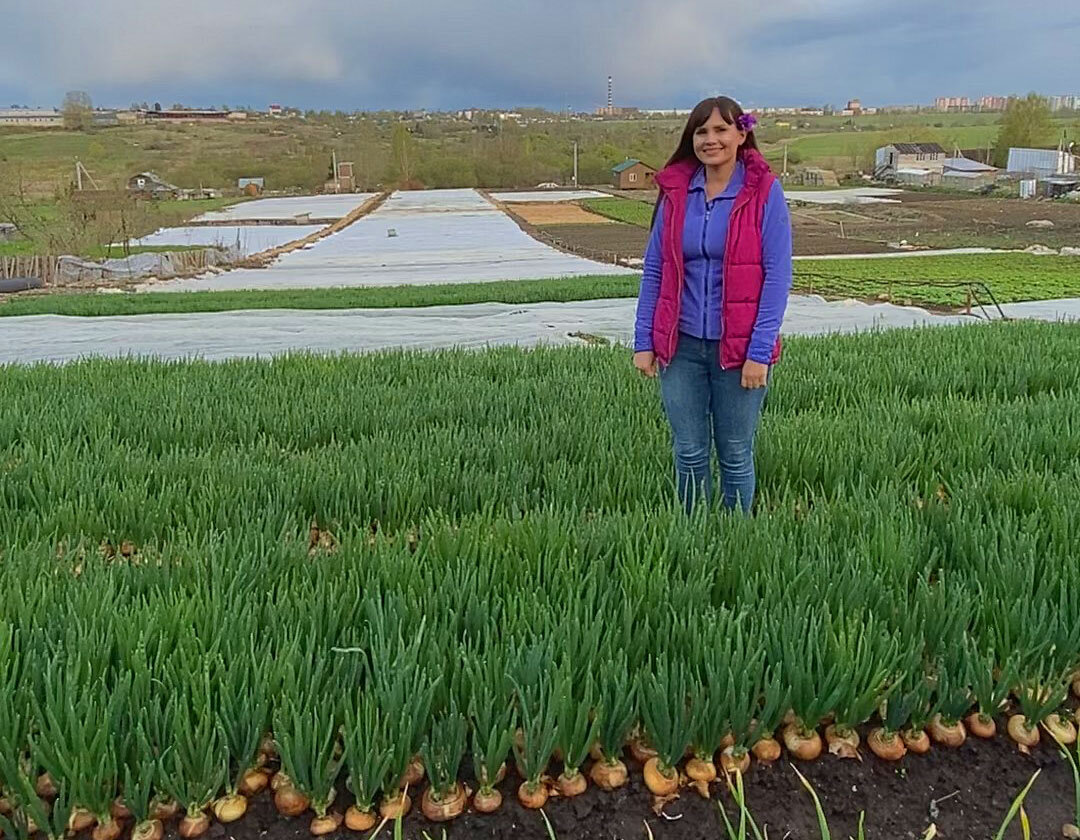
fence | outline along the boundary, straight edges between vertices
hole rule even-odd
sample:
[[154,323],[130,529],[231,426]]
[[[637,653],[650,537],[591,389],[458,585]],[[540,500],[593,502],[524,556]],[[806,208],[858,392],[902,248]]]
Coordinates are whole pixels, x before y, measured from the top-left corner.
[[34,255],[25,256],[0,257],[0,279],[23,278],[39,278],[45,286],[56,284],[59,273],[59,258],[50,256]]
[[55,256],[33,255],[0,258],[0,281],[15,278],[35,278],[45,287],[90,287],[102,282],[136,280],[152,277],[162,278],[198,274],[212,266],[226,264],[228,259],[223,252],[210,248],[192,250],[144,253],[98,262],[86,260],[71,256]]

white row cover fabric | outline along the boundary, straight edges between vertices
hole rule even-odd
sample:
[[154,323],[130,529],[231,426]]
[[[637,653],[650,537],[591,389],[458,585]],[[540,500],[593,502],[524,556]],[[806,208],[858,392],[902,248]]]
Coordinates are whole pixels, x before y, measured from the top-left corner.
[[132,246],[211,246],[242,255],[248,255],[256,253],[301,239],[322,229],[319,225],[235,225],[237,226],[187,227],[166,228],[131,242]]
[[396,191],[379,209],[307,249],[286,254],[264,269],[240,269],[219,275],[180,279],[143,286],[146,291],[229,290],[444,284],[637,272],[624,267],[596,262],[551,248],[523,232],[516,223],[475,190]]
[[491,196],[499,201],[507,203],[519,203],[542,202],[540,203],[574,201],[593,198],[611,198],[609,194],[593,190],[533,190],[529,191],[505,192],[492,192]]
[[797,255],[792,258],[797,261],[802,261],[870,259],[911,258],[956,255],[988,254],[1003,253],[1019,253],[1015,250],[980,247],[968,247],[966,248],[911,250],[903,249],[878,253],[851,254],[805,255]]
[[315,219],[340,219],[372,197],[375,193],[350,193],[348,194],[297,196],[258,199],[239,203],[217,211],[209,212],[197,217],[197,221],[272,220],[286,220],[305,215]]
[[904,191],[898,189],[871,187],[859,187],[857,188],[826,190],[812,190],[784,189],[787,200],[821,204],[900,203],[892,197]]
[[[391,348],[433,349],[455,347],[477,348],[496,345],[564,344],[583,341],[578,332],[630,345],[636,300],[622,299],[525,305],[485,304],[404,309],[348,310],[254,310],[217,313],[170,314],[84,318],[52,315],[0,318],[4,339],[0,347],[0,363],[66,362],[87,356],[225,359],[239,357],[266,357],[293,352],[373,351]],[[851,301],[828,302],[818,296],[792,296],[784,325],[785,336],[859,332],[883,328],[986,323],[975,316],[933,314],[919,308]],[[1080,319],[1080,299],[1011,304],[1005,310],[1010,317],[1057,321]]]

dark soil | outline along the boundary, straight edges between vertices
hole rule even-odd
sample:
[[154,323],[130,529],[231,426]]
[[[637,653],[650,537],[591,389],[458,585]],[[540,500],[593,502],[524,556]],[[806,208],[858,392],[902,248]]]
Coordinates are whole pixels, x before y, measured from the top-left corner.
[[809,256],[880,253],[896,251],[885,242],[861,238],[841,238],[834,229],[823,229],[818,225],[807,225],[797,218],[793,218],[793,253],[797,256]]
[[642,257],[649,237],[649,231],[639,226],[621,222],[613,222],[608,224],[572,224],[546,225],[539,228],[542,232],[568,244],[572,249],[581,248],[597,251],[606,251],[634,257]]
[[[1080,203],[1009,199],[967,198],[938,193],[905,192],[896,196],[901,202],[846,206],[851,215],[844,220],[846,239],[841,239],[832,208],[800,208],[792,214],[797,254],[852,253],[844,249],[854,244],[867,252],[884,249],[887,245],[905,239],[910,243],[940,248],[977,246],[1020,249],[1039,244],[1055,248],[1080,245]],[[1052,229],[1028,228],[1028,221],[1048,219],[1055,225]]]
[[[793,209],[794,254],[802,256],[873,253],[896,250],[888,245],[902,240],[935,248],[968,247],[1023,248],[1037,244],[1055,248],[1066,246],[1080,247],[1080,202],[1022,201],[1018,199],[965,198],[943,193],[905,192],[896,196],[901,202],[854,205],[811,205]],[[648,236],[646,229],[623,223],[600,225],[545,225],[538,229],[564,242],[570,250],[613,252],[634,257],[642,257]],[[1054,229],[1029,229],[1026,222],[1044,218],[1054,222]],[[844,221],[844,239],[840,235],[839,219]]]
[[[834,839],[855,838],[860,811],[864,811],[867,840],[919,840],[933,822],[942,840],[988,840],[997,831],[1013,799],[1038,768],[1043,770],[1025,802],[1034,838],[1061,838],[1062,825],[1075,819],[1072,775],[1066,762],[1045,743],[1026,757],[1004,736],[988,743],[971,739],[959,749],[934,748],[927,756],[908,756],[896,765],[880,761],[864,748],[862,762],[825,756],[813,763],[797,763],[820,796]],[[656,816],[637,764],[629,760],[631,784],[610,794],[592,788],[576,799],[550,799],[544,809],[557,839],[647,838],[646,822],[654,837],[675,840],[723,840],[727,836],[717,808],[722,803],[737,826],[732,797],[716,782],[709,802],[690,789]],[[772,840],[817,840],[820,836],[811,797],[801,785],[786,758],[770,767],[755,764],[746,777],[746,799],[753,817]],[[502,809],[494,815],[467,813],[448,824],[432,824],[419,815],[419,790],[414,798],[414,810],[404,822],[404,837],[420,840],[425,830],[432,839],[449,838],[513,838],[523,840],[545,840],[549,837],[542,814],[522,808],[515,799],[519,780],[512,771],[500,787],[505,799]],[[309,837],[310,814],[291,820],[278,816],[267,793],[257,798],[245,819],[229,826],[214,825],[208,836],[214,840],[298,840]],[[1021,837],[1018,818],[1005,835],[1009,838]],[[339,840],[360,836],[343,829],[330,837]],[[378,836],[391,839],[393,826],[387,825]],[[351,799],[343,793],[337,807],[344,809]],[[176,825],[170,825],[167,835],[174,840]]]
[[[565,244],[569,250],[587,255],[591,251],[606,251],[639,258],[643,256],[648,238],[648,231],[638,226],[619,222],[608,224],[588,224],[544,225],[537,229]],[[847,254],[875,253],[893,250],[884,243],[852,238],[840,238],[835,224],[808,222],[796,215],[793,219],[794,254],[799,255]]]

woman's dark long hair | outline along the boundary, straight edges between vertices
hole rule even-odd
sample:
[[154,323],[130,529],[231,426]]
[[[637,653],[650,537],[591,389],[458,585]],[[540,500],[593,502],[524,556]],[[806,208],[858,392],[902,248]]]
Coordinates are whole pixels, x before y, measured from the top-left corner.
[[[706,98],[697,104],[690,114],[676,150],[666,164],[669,165],[695,157],[693,142],[695,132],[708,121],[714,110],[718,110],[722,119],[731,126],[744,112],[742,108],[734,99],[724,96]],[[758,150],[755,136],[752,130],[747,133],[746,140],[737,152],[740,159],[746,149]]]
[[[690,113],[676,150],[667,162],[667,166],[696,157],[693,142],[695,132],[708,121],[714,110],[718,110],[722,119],[729,124],[735,124],[737,119],[745,112],[735,100],[725,96],[707,98],[698,103]],[[755,135],[751,129],[737,152],[738,158],[742,158],[746,149],[758,150]],[[653,216],[650,228],[655,224],[660,204],[659,195],[654,208]]]

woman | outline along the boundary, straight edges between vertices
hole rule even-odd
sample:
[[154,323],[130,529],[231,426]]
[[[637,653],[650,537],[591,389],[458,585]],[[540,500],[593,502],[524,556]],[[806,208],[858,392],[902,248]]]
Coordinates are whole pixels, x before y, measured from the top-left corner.
[[749,513],[756,487],[752,448],[772,365],[780,356],[779,333],[792,281],[791,225],[782,188],[758,150],[753,131],[756,120],[728,96],[704,99],[693,109],[674,155],[654,179],[660,191],[645,259],[636,316],[634,366],[646,376],[659,376],[662,399],[672,431],[679,497],[689,512],[697,499],[712,500],[711,449],[715,440],[721,472],[724,507]]

